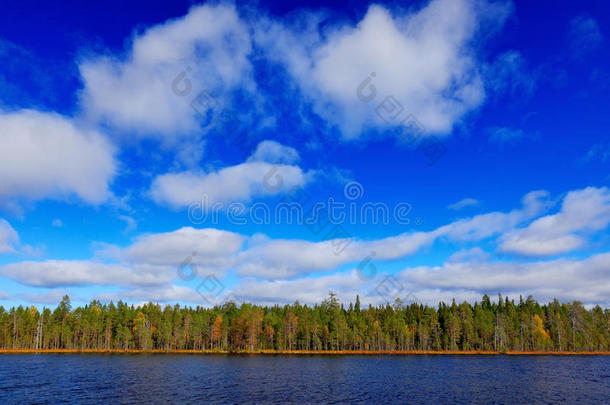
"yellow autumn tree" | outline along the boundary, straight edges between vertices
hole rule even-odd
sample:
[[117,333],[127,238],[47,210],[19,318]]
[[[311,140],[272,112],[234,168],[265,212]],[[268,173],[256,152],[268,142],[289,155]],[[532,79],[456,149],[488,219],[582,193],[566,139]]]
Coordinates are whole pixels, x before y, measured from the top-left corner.
[[221,334],[221,327],[223,320],[222,316],[221,315],[217,315],[212,327],[212,341],[216,346],[216,348],[219,348],[220,344]]
[[545,349],[550,339],[550,335],[548,331],[544,329],[543,321],[537,313],[533,317],[533,330],[535,338],[536,343],[536,347],[542,346],[543,349]]

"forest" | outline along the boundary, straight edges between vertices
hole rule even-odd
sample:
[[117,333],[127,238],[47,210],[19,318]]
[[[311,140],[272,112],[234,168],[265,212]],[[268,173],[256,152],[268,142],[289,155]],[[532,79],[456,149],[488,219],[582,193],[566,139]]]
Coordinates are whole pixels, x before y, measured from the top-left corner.
[[516,302],[498,295],[497,301],[486,295],[472,306],[469,302],[447,304],[442,302],[436,307],[413,303],[406,305],[399,300],[384,305],[361,307],[359,296],[347,306],[339,302],[332,290],[326,300],[313,306],[302,305],[297,302],[291,305],[259,306],[245,303],[238,306],[231,302],[211,308],[162,305],[150,303],[140,306],[130,306],[122,302],[104,304],[96,300],[82,307],[72,308],[69,296],[65,296],[54,310],[46,308],[40,311],[35,307],[0,308],[0,348],[4,349],[197,350],[224,351],[228,352],[274,350],[305,350],[328,351],[334,350],[383,351],[455,350],[464,351],[610,351],[610,311],[597,306],[587,309],[580,302],[539,304],[531,296]]

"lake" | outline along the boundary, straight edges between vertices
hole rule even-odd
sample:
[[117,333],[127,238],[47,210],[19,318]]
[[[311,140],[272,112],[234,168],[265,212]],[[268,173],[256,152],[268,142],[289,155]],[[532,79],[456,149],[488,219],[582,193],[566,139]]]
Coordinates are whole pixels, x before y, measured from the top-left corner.
[[178,355],[163,354],[149,355],[51,354],[35,355],[8,354],[0,356],[0,403],[130,403],[174,403],[195,402],[228,403],[444,403],[452,404],[493,403],[501,404],[606,403],[610,397],[610,356],[440,356],[428,355],[406,356],[256,356]]

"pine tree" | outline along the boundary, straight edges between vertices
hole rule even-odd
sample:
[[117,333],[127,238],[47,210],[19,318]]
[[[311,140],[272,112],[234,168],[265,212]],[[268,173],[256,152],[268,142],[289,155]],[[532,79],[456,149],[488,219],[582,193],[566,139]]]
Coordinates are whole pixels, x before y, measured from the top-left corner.
[[82,307],[72,308],[69,296],[65,296],[54,310],[18,307],[7,310],[0,306],[0,349],[116,349],[167,350],[180,349],[201,350],[208,349],[234,351],[249,350],[512,350],[587,350],[610,351],[610,311],[597,306],[588,310],[579,302],[562,304],[555,300],[547,305],[541,305],[530,296],[525,301],[520,297],[518,304],[499,294],[497,303],[484,296],[480,302],[448,305],[442,302],[436,307],[415,303],[408,305],[399,300],[393,303],[363,308],[358,295],[354,305],[342,305],[333,291],[320,305],[308,306],[296,302],[291,305],[266,307],[249,304],[236,305],[231,303],[211,308],[196,307],[166,306],[151,303],[136,307],[121,302],[104,304],[96,300]]

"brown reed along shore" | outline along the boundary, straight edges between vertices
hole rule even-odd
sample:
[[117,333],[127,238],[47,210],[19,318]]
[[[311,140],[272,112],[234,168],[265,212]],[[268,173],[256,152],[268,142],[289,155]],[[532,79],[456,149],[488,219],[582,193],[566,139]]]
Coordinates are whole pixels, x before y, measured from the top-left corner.
[[440,350],[406,351],[391,350],[385,351],[347,350],[259,350],[252,351],[246,350],[241,351],[207,350],[148,350],[130,349],[128,350],[120,349],[13,349],[0,349],[0,354],[172,354],[227,355],[347,355],[395,355],[399,356],[412,355],[527,355],[536,356],[557,355],[564,356],[579,355],[610,356],[610,351],[577,351],[573,352],[567,351],[508,351],[504,352],[496,351],[479,351],[475,350],[469,351]]

